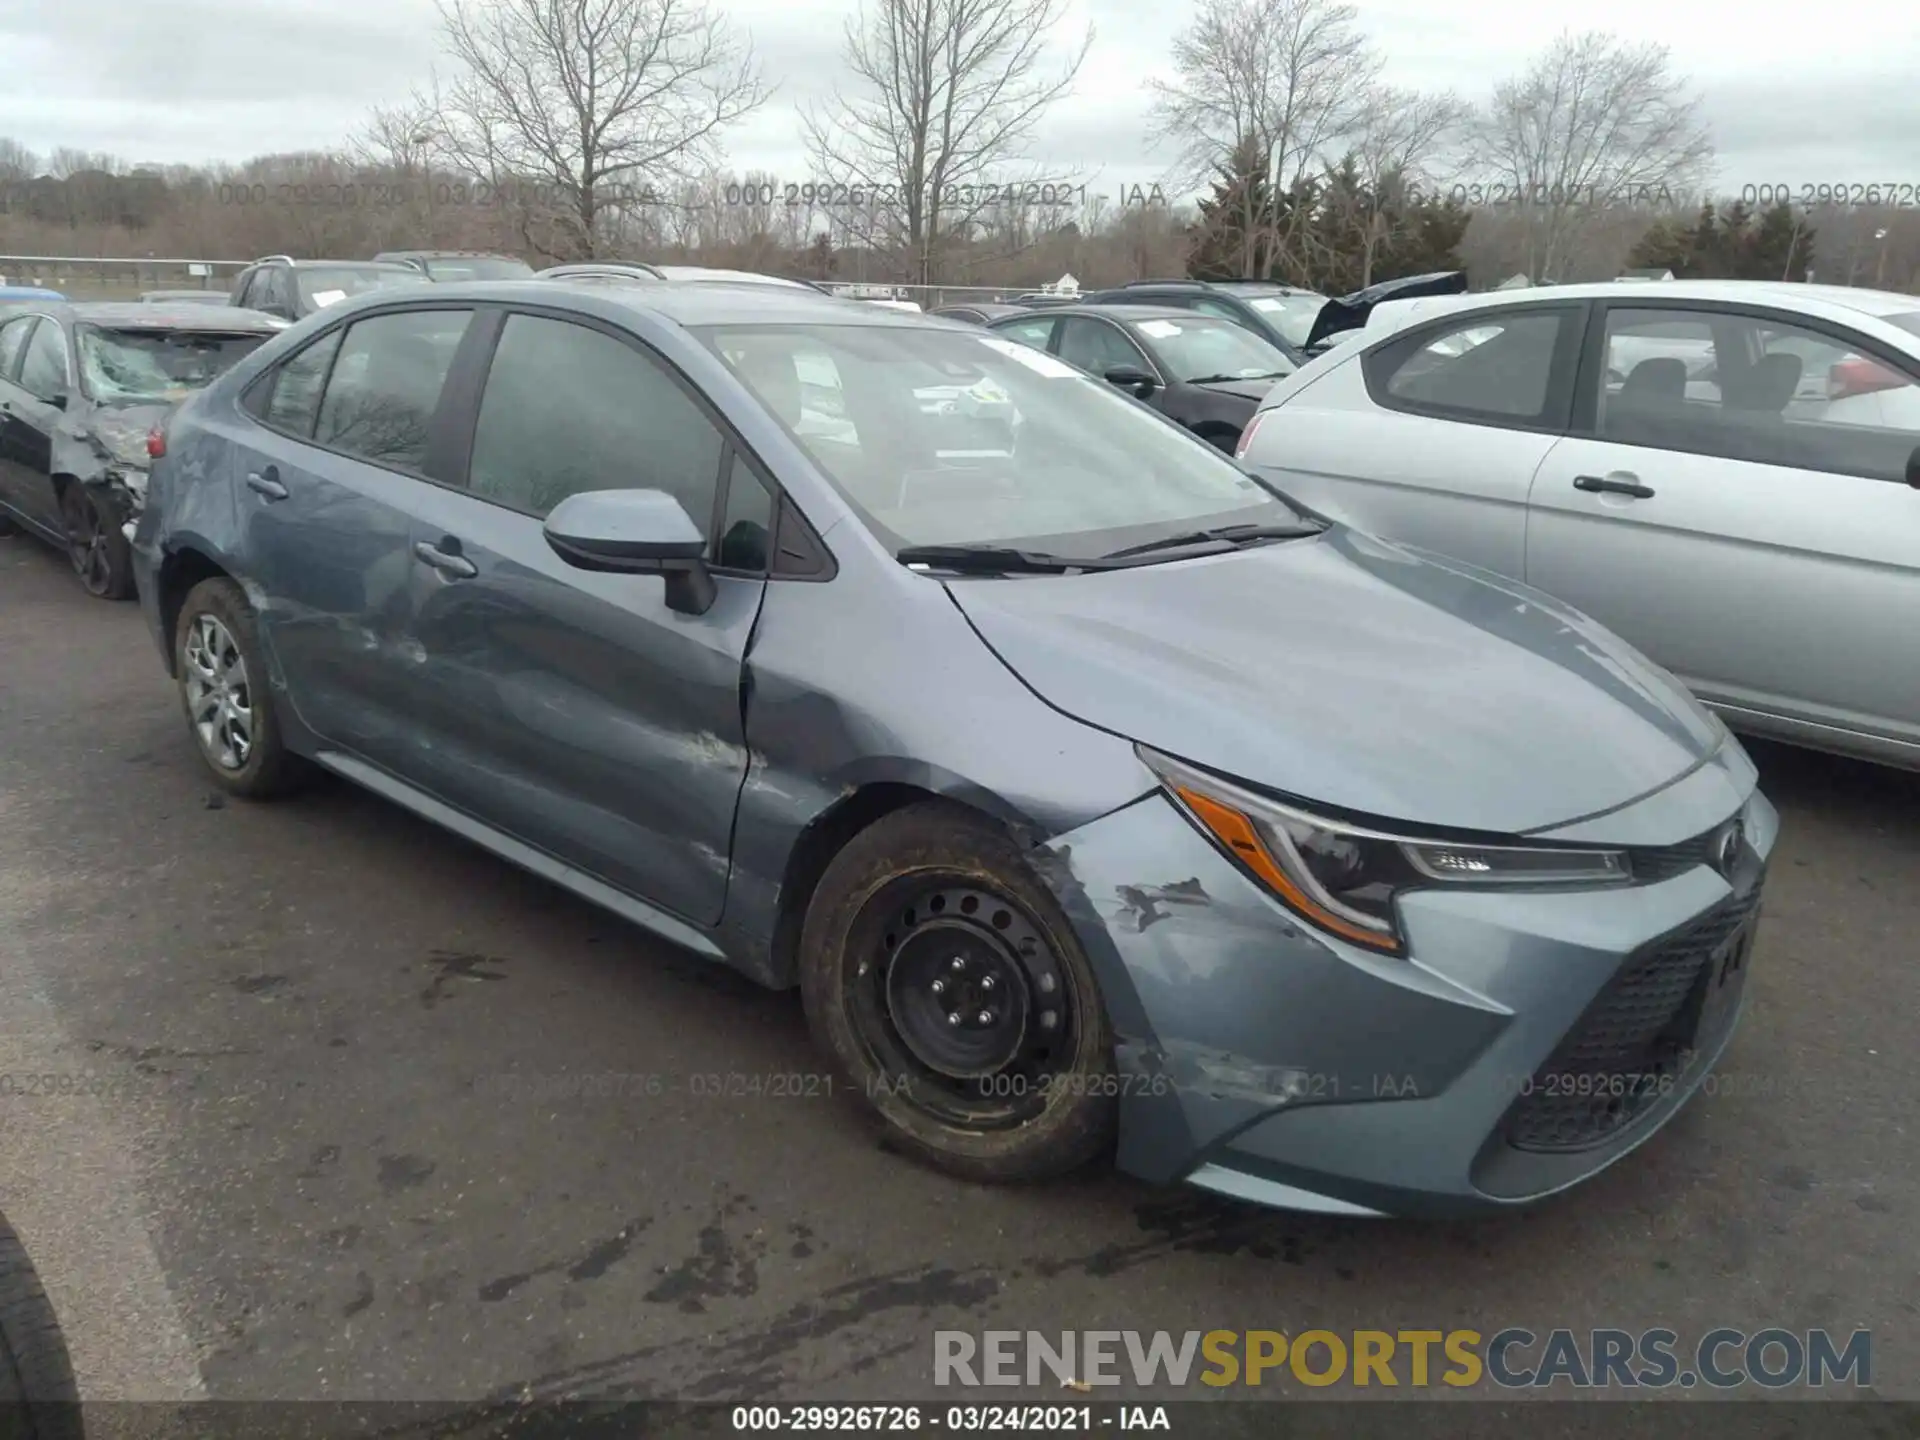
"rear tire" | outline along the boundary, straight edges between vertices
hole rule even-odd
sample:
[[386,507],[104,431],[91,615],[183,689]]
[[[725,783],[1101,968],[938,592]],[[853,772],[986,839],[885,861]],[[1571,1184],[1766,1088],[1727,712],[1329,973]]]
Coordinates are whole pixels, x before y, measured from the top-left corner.
[[190,733],[216,785],[244,798],[266,799],[290,792],[308,777],[308,764],[285,747],[274,706],[268,667],[258,635],[255,613],[240,587],[233,580],[218,576],[200,582],[185,596],[175,628],[175,669]]
[[928,802],[890,813],[856,836],[830,863],[810,903],[801,937],[801,987],[810,1029],[898,1147],[936,1168],[974,1181],[1031,1181],[1070,1172],[1109,1150],[1118,1110],[1112,1034],[1093,971],[1063,911],[1010,838],[982,816],[944,802]]
[[21,1242],[4,1217],[0,1217],[0,1413],[12,1421],[6,1432],[30,1440],[83,1440],[77,1385],[58,1319]]

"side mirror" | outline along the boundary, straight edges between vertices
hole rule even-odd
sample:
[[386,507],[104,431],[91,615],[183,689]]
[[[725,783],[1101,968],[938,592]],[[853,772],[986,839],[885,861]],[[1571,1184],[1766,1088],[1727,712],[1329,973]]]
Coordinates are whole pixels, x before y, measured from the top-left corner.
[[718,590],[704,559],[707,538],[672,495],[659,490],[578,491],[556,506],[544,522],[543,533],[550,547],[570,565],[589,571],[663,575],[666,579],[666,598],[669,608],[685,614],[703,614],[713,605]]
[[1144,398],[1152,393],[1158,384],[1153,376],[1133,365],[1120,365],[1107,369],[1104,373],[1104,379],[1117,387],[1129,390],[1138,398]]
[[1908,484],[1913,488],[1920,489],[1920,447],[1916,447],[1914,451],[1910,454],[1907,463],[1905,477]]

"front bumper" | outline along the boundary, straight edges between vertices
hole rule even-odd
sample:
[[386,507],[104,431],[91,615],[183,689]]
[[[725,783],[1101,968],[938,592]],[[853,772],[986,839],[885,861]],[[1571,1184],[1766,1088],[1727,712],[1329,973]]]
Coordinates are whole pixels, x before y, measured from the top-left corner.
[[[1752,788],[1751,762],[1733,745],[1688,779],[1602,821],[1582,822],[1580,839],[1671,845],[1741,812],[1748,838],[1729,879],[1703,862],[1629,888],[1574,892],[1431,890],[1402,898],[1408,956],[1384,957],[1334,939],[1300,921],[1210,844],[1163,796],[1150,796],[1049,844],[1041,865],[1098,969],[1115,1031],[1122,1092],[1118,1165],[1157,1183],[1180,1179],[1258,1203],[1351,1214],[1458,1214],[1523,1204],[1579,1183],[1646,1141],[1694,1094],[1734,1030],[1746,969],[1730,963],[1731,985],[1683,1036],[1707,957],[1727,961],[1721,935],[1747,935],[1779,824],[1773,807]],[[1572,1073],[1622,1066],[1611,1096],[1574,1092]],[[1646,1047],[1616,1042],[1661,1031],[1664,1060],[1638,1062]]]

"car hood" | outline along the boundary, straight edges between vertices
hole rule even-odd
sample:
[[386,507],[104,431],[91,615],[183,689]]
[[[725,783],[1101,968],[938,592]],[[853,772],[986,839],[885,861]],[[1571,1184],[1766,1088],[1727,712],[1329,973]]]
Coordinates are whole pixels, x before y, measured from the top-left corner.
[[1159,565],[1079,575],[951,581],[949,593],[988,645],[1039,697],[1068,715],[1231,777],[1356,817],[1503,834],[1543,830],[1613,809],[1673,782],[1719,749],[1722,730],[1677,682],[1595,623],[1517,582],[1335,525],[1317,537]]
[[1383,281],[1345,296],[1328,300],[1317,316],[1302,349],[1310,353],[1329,337],[1364,326],[1374,307],[1386,301],[1461,293],[1468,289],[1468,277],[1465,271],[1447,271]]
[[1271,390],[1279,377],[1210,382],[1194,386],[1198,389],[1245,399],[1256,404]]

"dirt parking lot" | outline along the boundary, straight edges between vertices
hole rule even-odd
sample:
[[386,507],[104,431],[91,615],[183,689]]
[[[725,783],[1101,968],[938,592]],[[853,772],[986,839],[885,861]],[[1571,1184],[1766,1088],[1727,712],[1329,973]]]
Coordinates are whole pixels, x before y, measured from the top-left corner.
[[[796,1001],[739,983],[374,798],[333,782],[280,806],[221,803],[210,792],[137,609],[88,599],[57,554],[17,537],[0,542],[0,1087],[0,1203],[24,1235],[66,1323],[84,1391],[97,1397],[476,1399],[504,1394],[806,1399],[926,1398],[936,1329],[1551,1327],[1873,1329],[1874,1392],[1918,1399],[1920,1052],[1911,1041],[1920,1007],[1920,779],[1764,745],[1753,749],[1784,819],[1745,1021],[1715,1086],[1654,1141],[1581,1191],[1531,1212],[1469,1224],[1360,1223],[1269,1214],[1098,1173],[1037,1190],[973,1190],[880,1149],[851,1104],[812,1085],[731,1079],[819,1074]],[[82,1077],[32,1094],[4,1076]],[[1306,1393],[1270,1376],[1266,1394]]]

